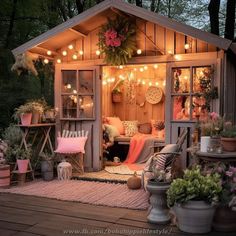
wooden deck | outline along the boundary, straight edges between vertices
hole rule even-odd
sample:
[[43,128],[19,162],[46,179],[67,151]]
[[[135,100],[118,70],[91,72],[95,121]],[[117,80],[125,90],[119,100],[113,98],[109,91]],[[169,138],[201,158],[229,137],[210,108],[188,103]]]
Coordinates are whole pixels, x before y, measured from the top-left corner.
[[[152,225],[146,222],[146,211],[124,209],[90,205],[72,202],[62,201],[36,197],[11,194],[6,194],[0,193],[0,236],[30,236],[43,235],[47,236],[68,235],[123,235],[190,235],[179,231],[176,227]],[[236,235],[233,233],[223,234],[221,233],[213,232],[207,235]]]

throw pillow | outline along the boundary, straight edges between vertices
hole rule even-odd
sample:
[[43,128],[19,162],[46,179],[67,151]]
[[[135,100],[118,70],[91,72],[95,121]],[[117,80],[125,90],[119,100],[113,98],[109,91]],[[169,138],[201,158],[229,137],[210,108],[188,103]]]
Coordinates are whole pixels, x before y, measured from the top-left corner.
[[147,134],[151,134],[152,132],[152,128],[151,123],[144,123],[142,124],[138,124],[138,132],[140,133]]
[[56,150],[55,151],[56,153],[69,154],[81,153],[85,153],[85,151],[84,147],[87,140],[87,137],[72,137],[66,138],[62,137],[58,137],[57,140],[58,146]]
[[115,126],[118,130],[120,135],[125,134],[124,128],[122,122],[119,117],[107,117],[108,123],[113,126]]
[[114,126],[108,124],[104,124],[105,130],[107,132],[109,139],[109,141],[113,143],[114,142],[114,138],[120,135],[118,129]]
[[123,125],[125,130],[125,136],[131,137],[135,135],[138,131],[138,121],[123,121]]

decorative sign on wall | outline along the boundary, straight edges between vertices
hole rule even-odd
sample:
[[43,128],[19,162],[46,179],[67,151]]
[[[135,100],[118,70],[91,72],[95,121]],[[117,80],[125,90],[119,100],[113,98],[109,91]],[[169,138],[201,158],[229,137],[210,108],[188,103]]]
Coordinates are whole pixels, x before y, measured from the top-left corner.
[[159,87],[154,86],[150,86],[147,90],[145,96],[146,97],[146,101],[150,103],[151,104],[157,104],[162,101],[163,97],[164,93],[163,95],[163,90]]

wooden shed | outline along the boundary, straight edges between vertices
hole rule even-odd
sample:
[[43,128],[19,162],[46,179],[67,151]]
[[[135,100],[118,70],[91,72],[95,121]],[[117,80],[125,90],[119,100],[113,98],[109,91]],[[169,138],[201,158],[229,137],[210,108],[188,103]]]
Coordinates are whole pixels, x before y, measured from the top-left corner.
[[[102,117],[118,117],[122,120],[136,120],[140,123],[146,123],[152,120],[164,121],[165,125],[164,138],[166,143],[175,142],[181,127],[187,127],[191,132],[198,117],[204,117],[210,111],[226,114],[235,121],[236,105],[235,106],[236,82],[235,57],[236,47],[231,41],[178,22],[136,6],[119,0],[106,0],[101,3],[46,32],[13,50],[14,55],[29,52],[38,57],[45,58],[54,62],[55,66],[55,106],[59,111],[56,130],[68,129],[73,130],[89,130],[89,137],[86,147],[85,165],[88,170],[100,170],[102,157]],[[120,16],[133,22],[136,26],[135,40],[136,44],[136,49],[127,64],[111,66],[104,62],[105,55],[100,52],[98,34],[103,24],[107,24],[108,17],[113,20]],[[113,91],[118,86],[122,96],[112,100]]]

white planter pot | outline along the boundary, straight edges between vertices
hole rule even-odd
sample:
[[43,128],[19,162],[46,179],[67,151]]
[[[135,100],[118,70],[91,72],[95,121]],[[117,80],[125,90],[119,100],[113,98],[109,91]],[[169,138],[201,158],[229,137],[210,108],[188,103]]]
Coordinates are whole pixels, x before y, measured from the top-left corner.
[[210,136],[202,136],[200,142],[200,151],[203,152],[207,152],[207,149],[209,145],[210,141]]
[[176,204],[173,208],[175,213],[177,217],[178,226],[180,230],[185,232],[198,234],[201,233],[207,233],[211,231],[211,229],[213,218],[215,211],[215,206],[213,206],[203,201],[190,201],[184,204]]

